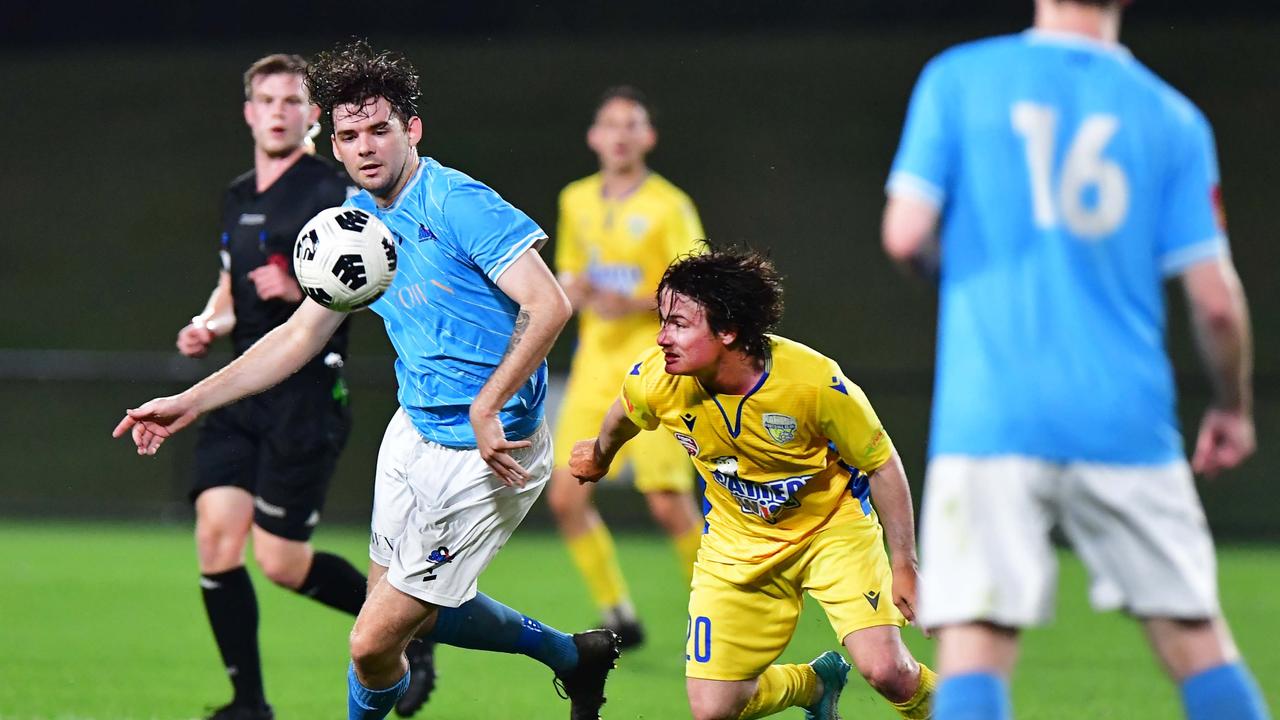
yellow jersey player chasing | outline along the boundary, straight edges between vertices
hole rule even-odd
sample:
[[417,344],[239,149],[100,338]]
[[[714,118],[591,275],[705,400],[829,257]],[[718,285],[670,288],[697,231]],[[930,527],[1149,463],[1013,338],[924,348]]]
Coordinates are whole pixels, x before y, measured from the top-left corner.
[[806,718],[838,719],[838,701],[851,666],[836,652],[825,652],[808,665],[773,664],[792,637],[806,591],[822,605],[837,636],[863,677],[905,718],[928,718],[936,675],[914,659],[902,641],[900,628],[914,617],[916,565],[912,506],[904,470],[892,443],[860,388],[847,379],[835,361],[801,344],[767,333],[782,316],[782,296],[778,275],[768,260],[752,252],[712,252],[681,258],[664,273],[657,295],[661,325],[656,346],[642,353],[625,373],[621,396],[612,405],[595,439],[577,442],[572,451],[571,472],[586,483],[604,476],[622,446],[642,431],[665,427],[693,458],[703,489],[704,533],[692,581],[686,654],[687,692],[694,720],[766,717],[793,705],[805,708]]
[[[639,645],[644,638],[607,528],[592,502],[594,486],[578,484],[567,469],[572,442],[594,433],[616,395],[616,383],[637,353],[651,345],[658,330],[653,293],[669,262],[693,250],[704,235],[695,209],[686,194],[647,167],[645,157],[655,146],[656,136],[643,95],[631,87],[618,87],[605,91],[587,136],[588,145],[599,156],[600,172],[569,184],[561,193],[556,256],[557,273],[579,317],[579,335],[565,397],[559,413],[549,503],[572,557],[603,617],[603,625],[617,633],[624,648]],[[636,488],[644,494],[652,516],[673,540],[688,582],[701,536],[701,520],[691,495],[694,474],[683,448],[670,438],[655,434],[635,443],[626,459],[631,463]]]

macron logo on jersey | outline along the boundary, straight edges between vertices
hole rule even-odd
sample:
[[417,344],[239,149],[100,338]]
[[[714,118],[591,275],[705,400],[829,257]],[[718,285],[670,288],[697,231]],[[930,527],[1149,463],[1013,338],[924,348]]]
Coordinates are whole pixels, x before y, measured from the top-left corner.
[[642,363],[636,363],[631,370],[629,374],[637,376],[640,375],[640,370]]
[[843,394],[849,395],[847,389],[843,382],[838,377],[834,376],[830,379],[832,384],[828,387]]

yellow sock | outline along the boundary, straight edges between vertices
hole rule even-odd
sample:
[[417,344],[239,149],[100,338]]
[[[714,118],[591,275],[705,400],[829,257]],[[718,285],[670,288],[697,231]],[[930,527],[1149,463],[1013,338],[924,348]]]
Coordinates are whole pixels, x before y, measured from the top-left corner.
[[615,547],[610,533],[605,525],[600,523],[583,535],[567,540],[567,547],[574,562],[586,582],[590,593],[599,608],[604,611],[629,602],[629,592],[617,559]]
[[906,720],[926,720],[931,717],[933,695],[937,684],[937,674],[921,662],[920,667],[920,681],[917,689],[911,698],[901,703],[892,703],[893,707],[897,710],[900,716]]
[[702,526],[696,526],[685,533],[672,539],[674,543],[686,580],[686,585],[691,584],[694,564],[700,545],[702,537]]
[[759,676],[757,689],[739,715],[739,720],[749,720],[768,716],[790,707],[811,705],[818,690],[818,677],[812,666],[805,664],[790,664],[788,665],[771,665]]

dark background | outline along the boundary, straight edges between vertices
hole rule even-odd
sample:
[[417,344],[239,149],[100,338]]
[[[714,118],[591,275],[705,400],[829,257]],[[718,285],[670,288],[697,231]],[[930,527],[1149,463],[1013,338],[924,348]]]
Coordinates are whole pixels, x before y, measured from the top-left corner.
[[[172,443],[155,459],[141,459],[107,435],[125,407],[178,390],[219,363],[182,360],[172,348],[176,331],[200,308],[216,280],[217,207],[226,182],[252,165],[251,142],[241,116],[241,72],[268,51],[314,53],[354,34],[408,54],[422,74],[425,137],[419,150],[490,184],[554,233],[556,196],[562,185],[595,169],[582,139],[600,90],[623,81],[644,88],[654,100],[661,139],[651,165],[694,197],[711,238],[769,248],[788,279],[788,312],[781,332],[832,354],[870,394],[917,482],[922,475],[932,368],[934,295],[930,287],[901,278],[877,246],[882,190],[913,80],[927,58],[956,42],[1025,28],[1033,5],[1026,2],[540,3],[426,2],[393,6],[322,1],[299,5],[252,2],[84,5],[11,0],[0,6],[0,146],[5,154],[0,174],[0,288],[7,301],[0,337],[0,515],[184,518],[191,434]],[[1198,103],[1216,128],[1234,255],[1250,299],[1257,343],[1259,454],[1243,469],[1200,488],[1218,534],[1239,538],[1278,537],[1271,486],[1280,462],[1274,431],[1280,415],[1275,311],[1280,305],[1272,216],[1277,184],[1280,18],[1275,10],[1241,2],[1144,2],[1128,11],[1123,40],[1138,57]],[[352,372],[357,429],[339,470],[326,514],[332,520],[366,522],[376,444],[395,403],[389,349],[375,315],[355,319]],[[1176,286],[1171,286],[1170,348],[1179,371],[1184,425],[1190,435],[1208,398]],[[642,503],[631,493],[605,492],[606,515],[618,522],[642,520]],[[571,335],[551,355],[553,371],[567,368]]]

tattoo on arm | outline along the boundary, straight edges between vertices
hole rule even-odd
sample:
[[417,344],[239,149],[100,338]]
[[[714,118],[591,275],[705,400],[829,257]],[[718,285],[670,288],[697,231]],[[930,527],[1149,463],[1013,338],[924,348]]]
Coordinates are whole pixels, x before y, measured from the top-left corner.
[[509,343],[503,355],[502,361],[505,361],[507,357],[511,355],[520,342],[529,325],[530,315],[528,311],[524,309],[520,309],[517,315]]

